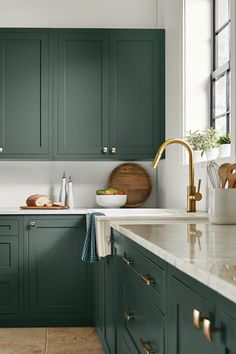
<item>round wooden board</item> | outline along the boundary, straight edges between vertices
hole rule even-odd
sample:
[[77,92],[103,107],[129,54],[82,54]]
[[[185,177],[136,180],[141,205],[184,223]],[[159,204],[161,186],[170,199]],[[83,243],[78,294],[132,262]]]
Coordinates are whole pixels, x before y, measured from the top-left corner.
[[125,207],[137,207],[143,204],[147,200],[150,195],[152,188],[152,184],[150,176],[144,168],[138,164],[134,163],[124,163],[115,168],[110,175],[108,181],[108,187],[110,188],[112,187],[127,193],[127,202]]

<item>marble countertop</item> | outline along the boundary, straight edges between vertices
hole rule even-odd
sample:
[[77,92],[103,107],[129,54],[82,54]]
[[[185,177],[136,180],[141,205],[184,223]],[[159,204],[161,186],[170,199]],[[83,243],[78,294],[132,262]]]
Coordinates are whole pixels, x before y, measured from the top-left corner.
[[57,210],[43,209],[21,209],[18,207],[0,207],[0,215],[38,215],[36,214],[51,215],[61,214],[69,215],[90,214],[88,213],[97,212],[104,213],[104,216],[100,216],[104,220],[127,220],[128,222],[133,219],[151,220],[162,219],[187,219],[191,218],[198,219],[207,219],[208,215],[206,212],[188,213],[184,210],[180,209],[170,209],[148,208],[123,208],[117,209],[95,208],[77,208]]
[[191,221],[179,221],[178,224],[175,220],[169,221],[162,221],[154,223],[144,223],[143,221],[128,223],[122,223],[113,221],[109,224],[115,229],[175,267],[219,293],[230,300],[236,303],[236,225],[216,225],[210,224],[207,220]]

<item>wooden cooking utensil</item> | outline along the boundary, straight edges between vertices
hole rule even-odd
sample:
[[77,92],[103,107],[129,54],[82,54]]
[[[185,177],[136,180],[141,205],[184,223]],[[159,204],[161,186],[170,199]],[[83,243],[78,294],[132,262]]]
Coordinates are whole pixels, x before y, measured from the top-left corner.
[[228,167],[232,164],[230,163],[225,163],[221,165],[220,164],[218,171],[220,177],[221,183],[221,187],[224,188],[226,187],[227,179],[227,171]]
[[227,169],[227,175],[226,173],[228,184],[228,188],[236,188],[236,163],[229,165]]

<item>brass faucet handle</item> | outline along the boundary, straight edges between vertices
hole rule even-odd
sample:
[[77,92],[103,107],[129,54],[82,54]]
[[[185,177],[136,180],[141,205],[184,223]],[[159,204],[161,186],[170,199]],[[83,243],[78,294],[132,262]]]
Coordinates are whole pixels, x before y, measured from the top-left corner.
[[202,198],[202,194],[200,193],[201,183],[201,179],[199,179],[198,184],[197,192],[195,194],[195,199],[196,201],[200,201]]

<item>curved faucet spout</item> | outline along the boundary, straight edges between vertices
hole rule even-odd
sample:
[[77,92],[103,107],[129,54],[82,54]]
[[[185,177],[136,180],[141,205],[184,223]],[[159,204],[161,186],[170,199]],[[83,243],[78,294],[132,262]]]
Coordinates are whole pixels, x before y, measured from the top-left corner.
[[202,197],[199,191],[200,189],[200,182],[199,180],[198,190],[196,193],[196,188],[194,185],[194,160],[193,151],[191,147],[188,143],[183,140],[178,138],[173,138],[175,139],[171,139],[167,140],[160,146],[152,163],[152,168],[156,168],[166,147],[172,144],[179,144],[183,146],[187,149],[189,158],[189,179],[188,194],[187,207],[187,211],[191,212],[195,212],[196,210],[196,202],[197,200],[201,200]]

